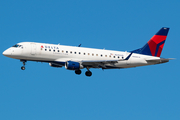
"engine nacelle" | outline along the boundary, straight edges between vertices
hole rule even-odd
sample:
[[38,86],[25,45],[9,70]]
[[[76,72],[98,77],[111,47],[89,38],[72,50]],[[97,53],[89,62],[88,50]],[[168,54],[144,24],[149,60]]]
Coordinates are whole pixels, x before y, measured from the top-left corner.
[[69,70],[77,70],[85,68],[83,66],[83,64],[82,66],[79,62],[67,61],[65,64],[65,68]]
[[49,63],[50,66],[53,67],[62,67],[62,65],[57,64],[53,63]]

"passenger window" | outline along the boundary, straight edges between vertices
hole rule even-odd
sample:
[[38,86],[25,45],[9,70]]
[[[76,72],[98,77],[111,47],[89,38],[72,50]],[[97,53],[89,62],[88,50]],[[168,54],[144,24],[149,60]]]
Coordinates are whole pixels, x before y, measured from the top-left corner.
[[85,53],[84,54],[85,56]]
[[91,55],[94,56],[94,54]]
[[103,56],[102,54],[101,57]]
[[73,53],[76,54],[76,52]]
[[81,52],[78,53],[81,54]]
[[58,51],[59,53],[59,50]]
[[65,50],[62,50],[62,54],[64,51]]
[[54,50],[53,50],[54,52],[56,51]]
[[44,50],[47,51],[47,49]]
[[68,51],[65,52],[68,53]]
[[98,54],[95,55],[98,56]]
[[114,57],[115,59],[115,56]]
[[72,54],[72,51],[69,52]]
[[108,56],[111,57],[111,55]]
[[90,53],[87,54],[90,55]]
[[51,51],[51,49],[48,50]]
[[107,57],[107,55],[104,56]]

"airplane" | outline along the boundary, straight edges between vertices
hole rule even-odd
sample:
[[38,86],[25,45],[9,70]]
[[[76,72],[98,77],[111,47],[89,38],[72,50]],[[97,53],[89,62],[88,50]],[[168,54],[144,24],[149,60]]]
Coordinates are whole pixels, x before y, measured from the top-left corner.
[[168,32],[170,28],[164,27],[162,27],[143,47],[129,52],[118,51],[101,49],[97,49],[81,47],[81,43],[79,46],[68,46],[57,44],[59,45],[42,43],[30,42],[21,42],[17,44],[14,45],[3,52],[3,55],[10,58],[19,59],[23,64],[24,65],[20,68],[25,71],[25,63],[28,61],[46,62],[47,64],[48,62],[51,67],[61,67],[65,66],[66,69],[75,71],[76,74],[79,75],[81,74],[81,69],[86,68],[87,70],[84,74],[89,77],[93,74],[90,70],[92,68],[111,69],[116,69],[129,68],[141,66],[151,65],[164,63],[169,62],[170,58],[162,58],[160,57]]

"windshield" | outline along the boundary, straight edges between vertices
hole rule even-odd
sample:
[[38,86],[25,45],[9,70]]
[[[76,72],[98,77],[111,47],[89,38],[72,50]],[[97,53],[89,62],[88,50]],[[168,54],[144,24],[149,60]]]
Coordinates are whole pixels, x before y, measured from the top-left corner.
[[15,44],[17,45],[13,45],[12,47],[17,47],[15,48],[19,47],[22,47],[22,45]]
[[13,45],[12,47],[19,47],[19,45],[15,44],[17,45]]

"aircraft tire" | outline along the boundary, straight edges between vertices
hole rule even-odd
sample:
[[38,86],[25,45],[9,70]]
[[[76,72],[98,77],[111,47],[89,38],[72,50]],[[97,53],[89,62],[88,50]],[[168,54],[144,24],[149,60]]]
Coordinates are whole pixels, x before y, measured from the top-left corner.
[[81,70],[75,70],[75,72],[78,76],[79,75],[81,74]]
[[92,76],[92,72],[90,71],[86,71],[85,75],[89,77]]
[[22,65],[21,70],[25,70],[25,67],[23,66]]

